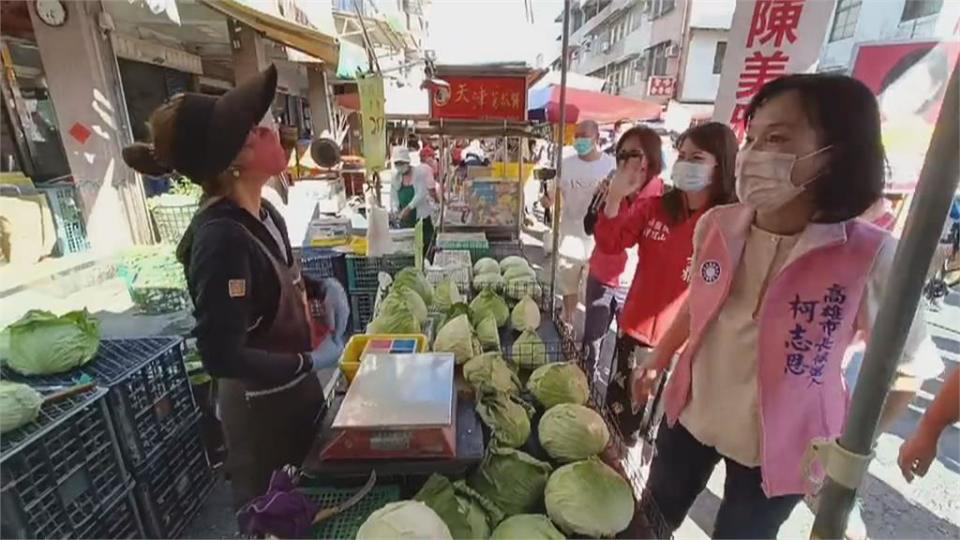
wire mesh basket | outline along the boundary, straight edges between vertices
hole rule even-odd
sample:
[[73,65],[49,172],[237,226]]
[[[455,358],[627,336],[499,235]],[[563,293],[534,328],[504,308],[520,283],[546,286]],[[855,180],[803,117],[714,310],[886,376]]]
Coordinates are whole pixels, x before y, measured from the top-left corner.
[[518,256],[523,257],[525,256],[523,251],[521,242],[517,240],[515,241],[497,241],[489,243],[489,256],[499,261],[509,256]]
[[55,185],[41,185],[36,188],[46,195],[52,212],[57,236],[57,251],[60,256],[90,250],[90,245],[87,236],[83,214],[77,201],[77,191],[76,186],[69,184],[59,184]]
[[[389,503],[399,501],[401,496],[399,486],[393,485],[377,485],[358,503],[332,518],[314,527],[313,532],[313,537],[319,539],[340,539],[351,540],[356,537],[357,531],[372,513]],[[329,508],[344,502],[356,493],[357,488],[308,487],[300,489],[304,494],[321,508]]]
[[175,244],[180,242],[199,206],[198,202],[180,205],[160,205],[152,208],[150,212],[152,217],[161,241]]
[[86,537],[83,532],[97,529],[107,520],[115,518],[109,511],[109,503],[128,491],[131,481],[122,461],[110,420],[105,397],[107,390],[95,389],[43,405],[36,421],[3,435],[0,459],[1,510],[0,535],[4,538],[57,538]]
[[396,253],[377,257],[370,257],[354,255],[347,255],[346,260],[348,292],[369,291],[376,291],[379,284],[378,277],[380,272],[384,272],[392,276],[404,268],[414,266],[415,260],[414,254]]

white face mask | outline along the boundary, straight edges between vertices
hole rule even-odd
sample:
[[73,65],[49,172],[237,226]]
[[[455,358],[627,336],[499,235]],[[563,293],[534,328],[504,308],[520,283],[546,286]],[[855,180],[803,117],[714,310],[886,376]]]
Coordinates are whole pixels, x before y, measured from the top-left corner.
[[671,173],[671,179],[675,187],[680,190],[687,192],[695,192],[703,190],[709,186],[714,166],[709,164],[686,161],[677,161],[673,166]]
[[754,207],[758,211],[769,212],[780,208],[801,194],[809,184],[820,176],[816,175],[806,180],[800,185],[795,185],[792,180],[793,169],[798,161],[809,158],[831,147],[828,146],[799,157],[793,154],[746,149],[741,150],[736,157],[736,192],[739,200]]

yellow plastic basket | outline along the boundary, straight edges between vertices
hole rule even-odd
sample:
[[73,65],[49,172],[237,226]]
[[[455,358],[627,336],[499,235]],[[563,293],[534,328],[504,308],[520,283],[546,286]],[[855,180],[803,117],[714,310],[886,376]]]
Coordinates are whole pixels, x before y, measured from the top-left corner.
[[386,340],[391,340],[403,339],[416,341],[416,352],[423,352],[427,351],[427,339],[425,335],[419,334],[358,334],[351,337],[345,347],[340,360],[340,369],[346,378],[348,382],[352,382],[353,379],[360,367],[362,354],[370,341],[379,339]]

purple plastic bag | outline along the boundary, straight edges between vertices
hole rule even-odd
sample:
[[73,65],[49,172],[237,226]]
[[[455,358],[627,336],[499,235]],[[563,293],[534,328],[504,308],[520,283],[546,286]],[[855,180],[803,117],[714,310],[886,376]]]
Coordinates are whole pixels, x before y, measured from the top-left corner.
[[284,469],[273,471],[267,493],[253,499],[238,511],[238,519],[242,533],[251,537],[262,538],[269,534],[281,538],[309,538],[313,519],[319,508],[296,488],[296,483],[293,477],[294,469]]

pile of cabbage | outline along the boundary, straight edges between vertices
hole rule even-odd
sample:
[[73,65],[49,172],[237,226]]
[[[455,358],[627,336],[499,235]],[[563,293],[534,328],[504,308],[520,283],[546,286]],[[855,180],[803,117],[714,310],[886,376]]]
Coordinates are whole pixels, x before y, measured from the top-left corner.
[[398,272],[390,286],[388,294],[380,300],[377,306],[374,319],[367,325],[367,334],[416,334],[420,333],[428,318],[430,308],[433,304],[435,298],[434,289],[422,273],[412,266]]
[[473,288],[477,292],[491,288],[494,292],[500,293],[512,300],[519,300],[528,295],[537,301],[544,294],[535,271],[524,258],[517,256],[509,256],[504,258],[499,262],[491,258],[482,258],[475,263],[473,269]]

